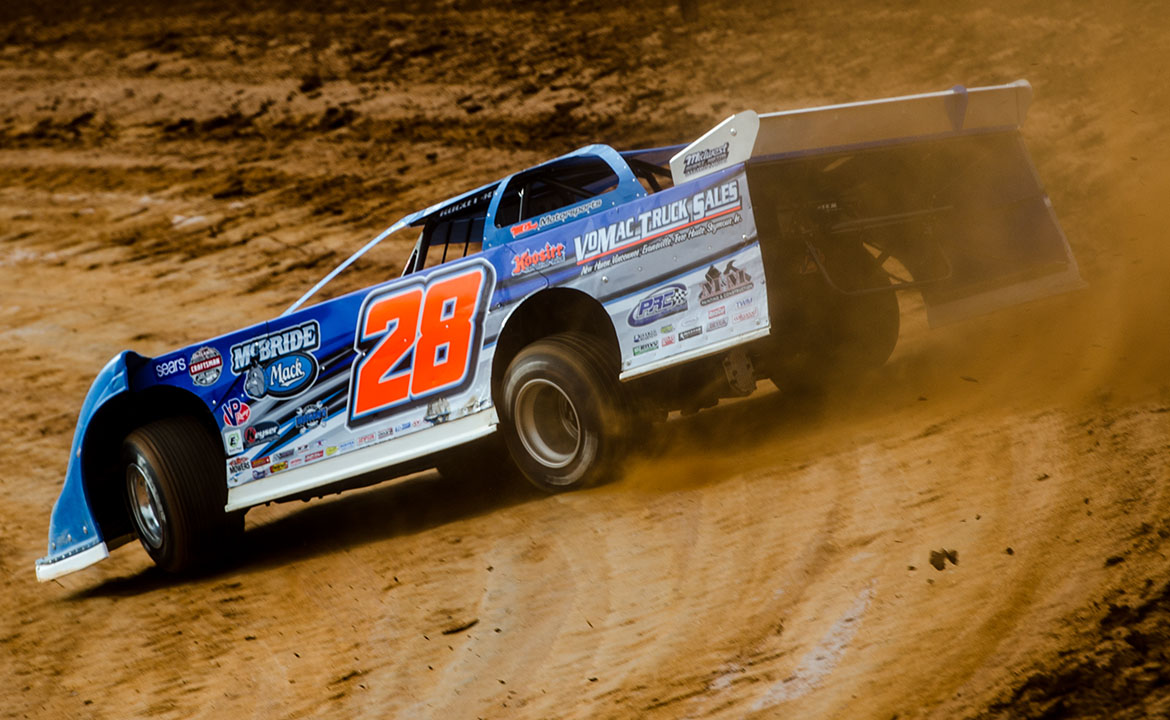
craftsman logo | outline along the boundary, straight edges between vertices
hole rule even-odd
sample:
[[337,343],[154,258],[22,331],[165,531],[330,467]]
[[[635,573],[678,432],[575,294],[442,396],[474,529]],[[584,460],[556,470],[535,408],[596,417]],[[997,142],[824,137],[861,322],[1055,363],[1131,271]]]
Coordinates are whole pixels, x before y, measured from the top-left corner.
[[246,425],[250,417],[251,410],[249,405],[245,402],[237,398],[233,398],[222,405],[222,418],[225,426],[233,427]]
[[745,271],[735,267],[733,261],[729,261],[722,272],[718,271],[714,265],[710,267],[701,286],[699,298],[700,304],[705,306],[709,304],[721,301],[730,297],[750,290],[754,287],[751,276]]
[[209,346],[204,346],[195,351],[187,364],[188,371],[193,383],[204,387],[213,385],[220,377],[222,370],[223,362],[221,354],[214,348]]
[[320,329],[317,321],[311,320],[296,326],[252,338],[230,347],[232,372],[238,375],[256,365],[266,365],[279,358],[297,353],[305,353],[317,349],[320,343]]
[[280,428],[277,423],[270,421],[264,421],[248,427],[244,430],[244,436],[245,446],[249,448],[262,443],[275,439],[280,433]]
[[700,335],[702,332],[702,327],[693,327],[680,332],[678,336],[680,341],[684,341],[690,338]]
[[565,246],[562,242],[554,246],[546,241],[543,248],[534,251],[527,249],[522,253],[514,257],[514,266],[511,274],[515,276],[524,274],[559,263],[565,259]]
[[[713,218],[737,211],[742,208],[738,180],[732,180],[695,194],[588,231],[574,238],[577,264],[582,265],[612,254],[621,253],[612,259],[615,264],[689,239],[689,234],[676,232]],[[632,249],[657,238],[663,238],[660,242],[652,243],[637,249]],[[667,238],[672,232],[677,234]]]
[[687,175],[707,169],[721,164],[729,158],[729,143],[724,143],[722,146],[700,150],[684,156],[684,169],[683,174]]
[[328,410],[319,402],[306,405],[297,409],[294,419],[294,425],[300,433],[304,433],[318,426],[328,419]]
[[638,302],[628,316],[628,325],[635,327],[640,327],[654,323],[661,319],[674,314],[686,311],[687,307],[687,290],[684,285],[676,283],[662,287]]

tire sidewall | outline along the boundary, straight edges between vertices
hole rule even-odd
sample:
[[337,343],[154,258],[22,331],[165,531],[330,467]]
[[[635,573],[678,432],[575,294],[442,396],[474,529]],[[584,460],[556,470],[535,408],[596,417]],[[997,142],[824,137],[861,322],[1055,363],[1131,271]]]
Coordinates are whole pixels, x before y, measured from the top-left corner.
[[[157,565],[165,568],[173,565],[175,559],[176,535],[178,529],[175,523],[179,521],[169,495],[170,489],[160,476],[149,452],[138,443],[133,436],[124,441],[122,457],[122,481],[130,517],[140,543]],[[132,465],[137,465],[155,486],[159,502],[162,507],[163,518],[160,524],[160,545],[154,548],[146,538],[136,505],[133,486],[129,476],[129,470]]]
[[[502,418],[506,443],[518,467],[535,485],[547,491],[558,492],[585,487],[597,481],[608,465],[608,459],[612,456],[615,433],[613,414],[606,411],[600,400],[598,389],[592,385],[588,368],[568,350],[543,341],[521,352],[508,368],[502,388],[504,400]],[[515,410],[519,392],[528,382],[537,379],[549,382],[565,395],[577,416],[580,436],[578,451],[571,461],[563,467],[551,467],[532,456],[522,441],[515,423]]]

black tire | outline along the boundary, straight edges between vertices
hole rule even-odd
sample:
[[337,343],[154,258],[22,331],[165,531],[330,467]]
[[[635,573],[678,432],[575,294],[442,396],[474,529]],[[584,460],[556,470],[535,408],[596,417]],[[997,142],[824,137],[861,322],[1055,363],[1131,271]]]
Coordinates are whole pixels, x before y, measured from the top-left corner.
[[612,479],[622,455],[627,413],[617,374],[617,360],[604,351],[602,342],[586,334],[572,332],[553,335],[534,342],[519,352],[507,368],[501,386],[501,419],[505,440],[518,469],[537,487],[549,493],[583,488]]
[[193,417],[173,417],[152,422],[131,432],[123,442],[122,454],[127,502],[132,523],[143,547],[158,566],[164,570],[177,573],[204,566],[217,556],[225,541],[243,530],[243,513],[224,513],[227,495],[223,461],[224,453],[219,441]]

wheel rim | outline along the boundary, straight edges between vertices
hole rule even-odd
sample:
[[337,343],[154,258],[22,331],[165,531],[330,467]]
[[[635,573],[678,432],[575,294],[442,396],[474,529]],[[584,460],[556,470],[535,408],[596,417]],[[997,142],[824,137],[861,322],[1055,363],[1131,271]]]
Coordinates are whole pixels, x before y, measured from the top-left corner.
[[518,437],[530,455],[548,468],[562,468],[568,465],[577,457],[581,443],[581,426],[576,410],[569,398],[558,386],[544,379],[533,379],[524,384],[517,393],[515,419]]
[[131,505],[141,537],[152,549],[161,547],[163,540],[163,527],[166,521],[157,485],[152,476],[135,462],[127,467],[127,481],[130,492]]

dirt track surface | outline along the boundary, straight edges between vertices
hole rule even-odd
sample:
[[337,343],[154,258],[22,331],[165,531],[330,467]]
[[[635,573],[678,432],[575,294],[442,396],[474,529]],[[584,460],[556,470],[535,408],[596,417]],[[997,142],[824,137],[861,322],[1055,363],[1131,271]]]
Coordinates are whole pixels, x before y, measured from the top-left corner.
[[[855,1],[818,6],[700,3],[698,20],[683,24],[674,6],[533,11],[447,4],[435,13],[258,2],[229,11],[216,4],[7,7],[0,16],[0,270],[0,460],[0,717],[806,718],[1163,717],[1170,712],[1170,544],[1169,325],[1170,144],[1166,143],[1170,20],[1159,2],[1095,9],[1079,2],[883,5]],[[928,333],[918,299],[905,296],[902,341],[889,364],[856,389],[796,400],[774,391],[670,423],[657,451],[633,461],[623,479],[587,492],[549,498],[487,477],[469,487],[428,474],[323,501],[252,510],[237,560],[215,575],[180,582],[156,572],[135,544],[88,570],[42,586],[33,580],[80,404],[93,374],[123,347],[151,355],[273,316],[346,254],[402,214],[591,141],[643,147],[689,139],[738,108],[772,110],[1011,80],[1027,76],[1037,93],[1024,133],[1089,288]],[[946,549],[958,559],[934,569],[930,553]]]

